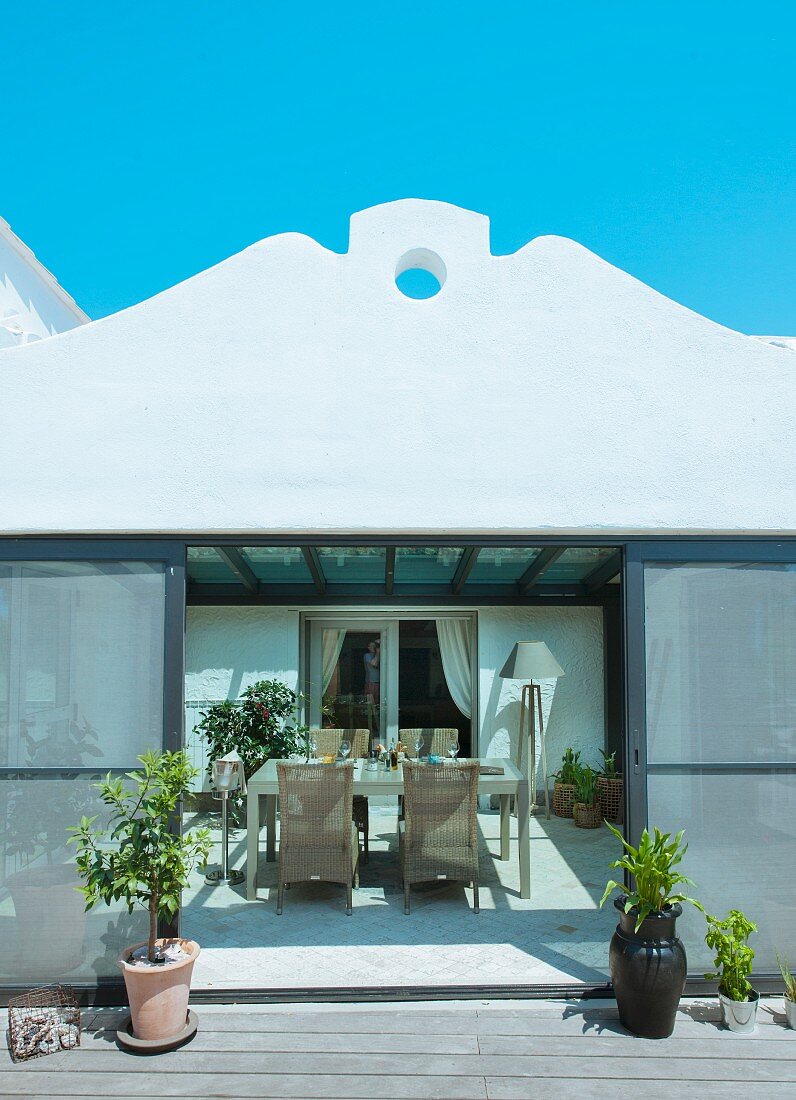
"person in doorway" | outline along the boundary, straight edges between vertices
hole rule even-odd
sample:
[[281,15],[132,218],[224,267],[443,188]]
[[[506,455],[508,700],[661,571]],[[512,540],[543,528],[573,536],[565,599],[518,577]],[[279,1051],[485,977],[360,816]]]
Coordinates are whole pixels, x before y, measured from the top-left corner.
[[378,706],[380,694],[380,643],[377,639],[368,643],[363,659],[365,670],[365,678],[364,691],[370,698],[374,706]]

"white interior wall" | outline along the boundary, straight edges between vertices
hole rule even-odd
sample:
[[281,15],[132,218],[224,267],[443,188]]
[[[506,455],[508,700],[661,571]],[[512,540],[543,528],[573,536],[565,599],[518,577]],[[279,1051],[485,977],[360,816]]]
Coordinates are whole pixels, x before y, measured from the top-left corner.
[[[596,764],[604,741],[602,613],[599,607],[502,607],[480,609],[478,616],[480,742],[482,755],[515,756],[519,717],[519,683],[501,680],[498,673],[516,640],[544,640],[567,673],[561,680],[542,683],[543,711],[547,733],[550,772],[568,745],[581,750],[585,761]],[[259,607],[188,607],[186,657],[186,735],[195,765],[203,774],[205,761],[201,743],[191,733],[204,703],[238,697],[243,689],[261,678],[279,678],[298,691],[299,635],[299,612],[294,609]],[[540,760],[537,767],[537,784],[541,784],[543,773]]]

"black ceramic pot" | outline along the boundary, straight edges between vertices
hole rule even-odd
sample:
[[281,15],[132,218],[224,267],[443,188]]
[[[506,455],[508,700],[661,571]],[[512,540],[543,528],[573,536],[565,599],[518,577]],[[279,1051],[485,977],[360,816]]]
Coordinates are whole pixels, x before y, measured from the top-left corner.
[[620,897],[613,902],[619,913],[619,922],[610,944],[609,965],[621,1023],[632,1033],[644,1038],[666,1038],[672,1034],[678,1004],[685,986],[687,963],[685,950],[676,932],[676,921],[683,911],[677,902],[663,912],[649,915],[635,932],[636,910],[624,913],[625,897]]

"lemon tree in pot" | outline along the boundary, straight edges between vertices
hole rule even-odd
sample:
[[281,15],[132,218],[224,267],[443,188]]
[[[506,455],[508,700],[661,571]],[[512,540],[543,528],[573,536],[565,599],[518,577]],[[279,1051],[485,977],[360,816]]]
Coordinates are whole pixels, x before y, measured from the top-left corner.
[[148,911],[149,939],[126,949],[117,961],[125,979],[135,1039],[153,1042],[165,1042],[185,1029],[192,969],[200,946],[191,940],[157,938],[157,918],[171,919],[179,908],[180,895],[194,866],[205,864],[212,843],[208,829],[181,834],[172,830],[181,802],[190,795],[190,783],[197,773],[183,751],[158,753],[151,751],[139,757],[141,770],[128,773],[125,778],[108,776],[97,788],[110,813],[107,829],[97,827],[97,817],[82,817],[79,825],[69,830],[77,850],[77,866],[87,910],[100,902],[123,901],[131,914],[138,905]]
[[624,848],[624,856],[611,864],[611,868],[625,870],[634,885],[629,891],[622,883],[612,880],[607,883],[601,907],[616,889],[622,893],[613,903],[619,912],[619,923],[610,943],[609,966],[621,1023],[634,1034],[648,1038],[665,1038],[672,1034],[678,1004],[685,985],[687,967],[686,952],[676,932],[676,922],[682,911],[682,903],[687,901],[703,911],[699,902],[683,893],[682,887],[693,884],[676,869],[688,847],[682,843],[683,830],[674,837],[655,828],[652,835],[644,828],[638,848],[632,846],[614,826],[605,823]]
[[704,975],[709,980],[718,979],[718,990],[724,1024],[732,1031],[749,1034],[755,1030],[759,995],[753,988],[749,980],[752,970],[754,951],[748,944],[749,937],[758,930],[756,925],[747,919],[741,911],[733,909],[723,920],[708,914],[705,942],[715,953],[714,965],[717,969]]

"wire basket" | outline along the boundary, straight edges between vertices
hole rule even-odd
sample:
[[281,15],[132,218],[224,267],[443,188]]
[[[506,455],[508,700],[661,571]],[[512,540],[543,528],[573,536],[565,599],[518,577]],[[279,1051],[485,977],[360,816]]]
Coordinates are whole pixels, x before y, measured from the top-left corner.
[[564,784],[557,781],[554,783],[553,802],[553,811],[556,816],[564,818],[572,818],[576,789],[574,784]]
[[57,984],[36,989],[28,993],[9,999],[8,1012],[8,1039],[12,1059],[17,1062],[80,1046],[80,1009],[72,988]]
[[614,823],[622,823],[623,819],[624,800],[623,793],[623,778],[611,778],[600,776],[597,782],[598,800],[604,819]]

